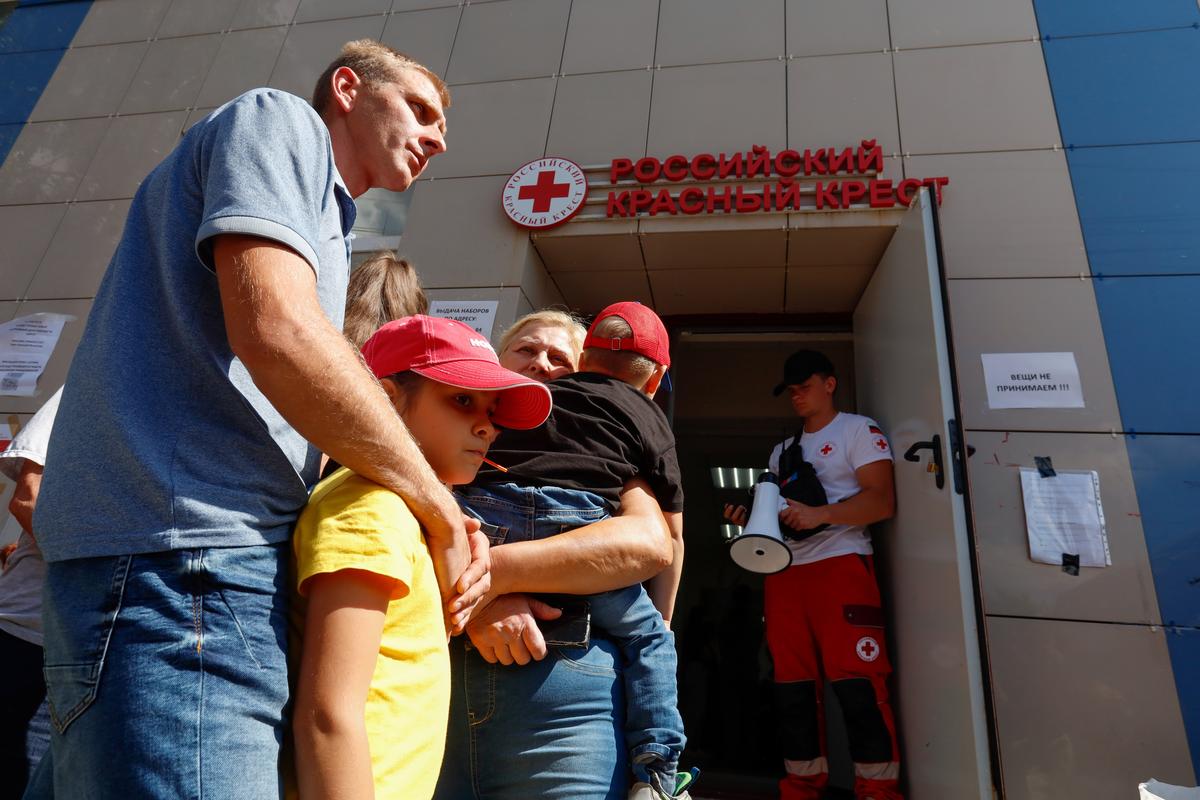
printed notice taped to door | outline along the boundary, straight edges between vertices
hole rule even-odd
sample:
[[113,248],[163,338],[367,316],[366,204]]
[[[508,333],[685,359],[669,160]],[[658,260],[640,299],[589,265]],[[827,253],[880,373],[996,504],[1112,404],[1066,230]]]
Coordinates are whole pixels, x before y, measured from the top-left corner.
[[1111,565],[1105,522],[1100,499],[1098,472],[1057,470],[1053,476],[1043,477],[1038,469],[1021,467],[1020,474],[1031,560],[1040,563],[1062,565],[1067,561],[1063,556],[1078,557],[1078,567],[1103,567]]
[[29,397],[36,394],[37,382],[44,370],[54,350],[66,322],[75,319],[70,315],[44,312],[20,317],[0,326],[0,395]]
[[471,301],[434,300],[430,302],[428,314],[430,316],[453,319],[464,323],[486,338],[490,339],[499,302],[495,300]]
[[1046,352],[1042,353],[1005,353],[981,354],[987,391],[988,405],[991,409],[1029,408],[1085,408],[1077,364],[1073,352]]

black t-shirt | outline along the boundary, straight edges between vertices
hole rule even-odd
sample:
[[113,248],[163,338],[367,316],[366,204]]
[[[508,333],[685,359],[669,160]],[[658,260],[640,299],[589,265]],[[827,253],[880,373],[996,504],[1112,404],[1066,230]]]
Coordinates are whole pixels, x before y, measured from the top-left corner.
[[547,383],[553,398],[553,410],[544,425],[531,430],[504,430],[489,451],[488,458],[509,469],[504,473],[484,463],[477,476],[475,484],[514,483],[525,486],[553,486],[596,493],[616,507],[623,484],[636,476],[648,481],[664,511],[675,512],[683,510],[683,493],[673,434],[663,412],[647,395],[620,380],[597,373],[577,373]]

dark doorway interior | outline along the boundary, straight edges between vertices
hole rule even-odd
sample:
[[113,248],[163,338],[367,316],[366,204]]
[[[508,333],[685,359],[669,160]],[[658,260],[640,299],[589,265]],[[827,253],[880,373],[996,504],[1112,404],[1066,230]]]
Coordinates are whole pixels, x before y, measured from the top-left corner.
[[[749,800],[777,797],[777,783],[784,770],[773,705],[772,664],[763,633],[763,577],[738,568],[728,557],[728,538],[734,531],[723,523],[721,511],[725,502],[747,503],[746,485],[765,468],[772,446],[797,428],[787,400],[770,395],[787,354],[805,346],[828,353],[845,379],[838,392],[843,409],[854,410],[852,344],[849,333],[777,334],[683,334],[673,344],[674,422],[687,502],[685,518],[686,561],[674,623],[680,660],[680,705],[689,740],[683,764],[700,766],[704,776],[697,796]],[[836,701],[826,692],[832,797],[840,797],[854,782]]]

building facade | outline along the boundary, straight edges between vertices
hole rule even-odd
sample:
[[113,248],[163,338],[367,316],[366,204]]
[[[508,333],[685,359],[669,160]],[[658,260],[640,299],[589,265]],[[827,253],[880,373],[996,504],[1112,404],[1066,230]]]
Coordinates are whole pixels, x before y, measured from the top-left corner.
[[[771,443],[796,426],[770,392],[787,352],[807,344],[828,351],[842,373],[842,404],[883,421],[899,454],[930,434],[896,397],[905,384],[931,380],[945,390],[921,407],[962,433],[963,473],[955,482],[948,439],[936,489],[931,450],[897,464],[900,516],[878,533],[892,618],[905,769],[914,799],[997,795],[1017,800],[1132,797],[1139,779],[1194,785],[1200,780],[1200,429],[1197,308],[1200,294],[1200,70],[1200,8],[1195,0],[502,0],[25,0],[0,7],[0,322],[43,311],[72,314],[34,398],[0,396],[0,413],[15,428],[61,383],[138,183],[194,122],[241,92],[264,84],[308,97],[318,74],[346,40],[373,37],[407,52],[444,76],[452,89],[447,151],[404,197],[374,191],[360,199],[357,249],[390,248],[413,260],[432,299],[496,306],[492,337],[520,314],[553,304],[588,314],[615,300],[640,299],[666,318],[678,354],[670,403],[687,484],[689,560],[680,601],[681,696],[694,760],[749,797],[778,770],[770,726],[769,664],[761,652],[761,583],[729,562],[718,508],[730,495],[725,477],[763,465]],[[1048,457],[1056,470],[1097,472],[1111,565],[1073,569],[1032,561],[1019,471]],[[589,186],[581,210],[556,227],[524,228],[506,214],[501,197],[514,172],[539,159],[566,159],[581,167]],[[1013,408],[997,401],[983,355],[1072,353],[1083,404]],[[916,512],[951,495],[960,489],[943,530]],[[926,263],[932,279],[922,284],[892,264]],[[900,328],[924,312],[927,335]]]

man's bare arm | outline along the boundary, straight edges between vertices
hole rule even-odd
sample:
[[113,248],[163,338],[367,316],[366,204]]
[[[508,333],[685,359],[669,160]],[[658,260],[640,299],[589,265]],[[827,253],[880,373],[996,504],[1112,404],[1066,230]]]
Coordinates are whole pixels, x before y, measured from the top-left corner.
[[671,566],[674,550],[670,534],[656,499],[645,483],[639,480],[629,483],[622,495],[620,515],[542,540],[508,543],[492,550],[492,596],[518,592],[543,592],[577,594],[591,594],[625,587],[648,579]]
[[385,394],[353,349],[322,313],[317,298],[315,276],[310,266],[291,249],[271,241],[249,236],[223,235],[215,239],[214,256],[229,344],[265,396],[301,435],[341,464],[403,496],[424,527],[445,601],[464,590],[460,576],[472,583],[487,583],[473,571],[463,575],[470,560],[463,518],[449,491],[439,482]]
[[43,466],[31,460],[24,459],[9,506],[9,511],[27,534],[33,536],[32,520],[43,476]]
[[671,566],[648,580],[645,585],[650,598],[662,616],[669,629],[676,599],[681,580],[684,559],[683,512],[664,512],[665,521],[670,532],[673,549],[673,560]]
[[895,497],[892,462],[886,459],[865,465],[854,472],[861,488],[859,493],[841,502],[818,507],[808,506],[788,499],[788,508],[780,513],[780,519],[798,531],[824,524],[867,525],[893,517],[895,508]]

